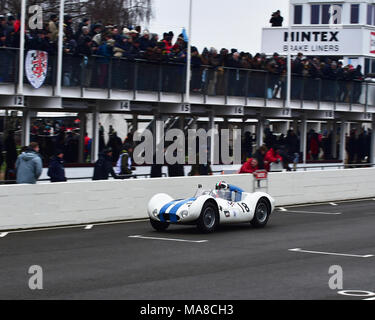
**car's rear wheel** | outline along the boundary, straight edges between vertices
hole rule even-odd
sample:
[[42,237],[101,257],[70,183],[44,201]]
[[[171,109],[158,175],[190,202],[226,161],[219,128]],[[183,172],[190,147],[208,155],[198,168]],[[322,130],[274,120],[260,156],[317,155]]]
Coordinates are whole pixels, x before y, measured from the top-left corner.
[[204,205],[200,216],[197,223],[197,228],[202,232],[207,233],[214,232],[219,224],[219,215],[217,209],[217,207],[211,202],[209,202]]
[[164,231],[168,229],[169,225],[169,223],[165,222],[161,222],[154,220],[150,218],[150,222],[152,227],[157,231]]
[[256,228],[262,228],[266,226],[268,222],[271,213],[271,209],[268,203],[265,199],[261,199],[258,203],[256,207],[253,220],[251,222],[252,226]]

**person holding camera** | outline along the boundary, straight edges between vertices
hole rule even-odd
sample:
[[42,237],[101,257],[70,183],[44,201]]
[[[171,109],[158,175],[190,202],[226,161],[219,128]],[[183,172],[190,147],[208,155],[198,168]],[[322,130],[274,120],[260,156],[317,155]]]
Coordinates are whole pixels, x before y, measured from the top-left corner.
[[284,19],[281,15],[280,10],[277,10],[277,11],[273,13],[271,19],[270,18],[270,22],[272,26],[273,27],[281,27]]

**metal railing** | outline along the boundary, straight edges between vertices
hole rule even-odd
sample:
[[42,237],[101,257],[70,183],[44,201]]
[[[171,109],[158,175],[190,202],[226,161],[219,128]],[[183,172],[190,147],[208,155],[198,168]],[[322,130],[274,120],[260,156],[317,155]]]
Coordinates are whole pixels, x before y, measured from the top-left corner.
[[[119,179],[122,180],[131,179],[146,178],[150,178],[151,174],[133,174],[129,175],[118,175]],[[68,181],[90,180],[92,180],[92,176],[90,177],[79,177],[67,178]],[[0,180],[0,185],[12,184],[16,184],[16,180]],[[51,180],[49,179],[39,179],[38,182],[48,182]],[[166,177],[167,175],[164,173],[162,173],[162,177]],[[109,179],[113,179],[111,176]]]
[[[181,63],[167,62],[158,62],[140,59],[134,59],[113,57],[89,56],[65,54],[63,58],[62,79],[62,86],[69,87],[112,89],[136,91],[145,91],[175,93],[184,94],[186,77],[186,65]],[[227,68],[228,67],[196,66],[192,65],[191,91],[209,96],[233,96],[247,98],[273,99],[286,100],[286,76],[262,70]],[[367,81],[351,80],[335,80],[292,75],[291,95],[292,100],[300,101],[302,109],[304,101],[329,102],[338,103],[370,105],[375,103],[375,84]],[[18,49],[10,48],[0,48],[0,83],[16,83],[18,71]],[[45,85],[56,85],[56,55],[50,55]]]
[[367,168],[371,168],[375,166],[375,164],[370,163],[352,164],[348,164],[338,163],[340,164],[325,165],[307,166],[301,167],[297,167],[297,171],[307,171],[313,169],[319,170],[323,171],[327,169],[337,169],[335,168],[344,169],[350,169]]
[[[350,164],[343,164],[337,163],[339,164],[310,166],[298,167],[297,166],[296,171],[319,171],[317,170],[323,171],[329,169],[335,169],[339,170],[348,169],[371,168],[375,167],[374,163]],[[144,178],[151,178],[151,174],[133,174],[131,175],[121,175],[118,177],[122,180]],[[213,175],[232,174],[236,174],[239,170],[217,170],[212,172]],[[74,178],[68,178],[68,181],[92,180],[92,177],[76,177]],[[0,180],[0,185],[16,184],[16,180]],[[51,179],[41,179],[37,182],[49,182]],[[162,178],[168,178],[167,174],[162,173]],[[109,177],[110,180],[115,180],[111,177]],[[283,172],[287,173],[285,170]]]

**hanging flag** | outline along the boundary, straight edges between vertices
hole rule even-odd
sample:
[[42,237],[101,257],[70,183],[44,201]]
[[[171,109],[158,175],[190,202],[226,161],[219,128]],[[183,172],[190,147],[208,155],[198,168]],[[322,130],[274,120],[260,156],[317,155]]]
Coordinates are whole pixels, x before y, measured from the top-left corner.
[[27,54],[25,64],[25,69],[27,78],[31,85],[36,89],[40,88],[43,84],[45,80],[47,75],[48,61],[48,53],[44,51],[34,50],[30,50]]
[[189,41],[189,37],[188,36],[185,28],[183,28],[182,32],[183,38],[184,36],[184,41],[187,42]]

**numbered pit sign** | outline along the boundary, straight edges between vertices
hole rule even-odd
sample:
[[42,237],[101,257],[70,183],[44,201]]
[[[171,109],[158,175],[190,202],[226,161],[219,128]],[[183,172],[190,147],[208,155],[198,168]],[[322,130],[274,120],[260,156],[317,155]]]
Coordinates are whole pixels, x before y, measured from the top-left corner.
[[185,104],[181,104],[180,111],[182,113],[191,113],[191,105],[187,103],[183,103]]
[[24,96],[18,95],[16,96],[14,96],[13,106],[14,105],[16,107],[24,107]]
[[126,100],[127,101],[120,101],[120,110],[123,111],[127,111],[127,112],[131,111],[130,101]]
[[244,107],[242,106],[239,106],[235,107],[235,115],[244,115]]

